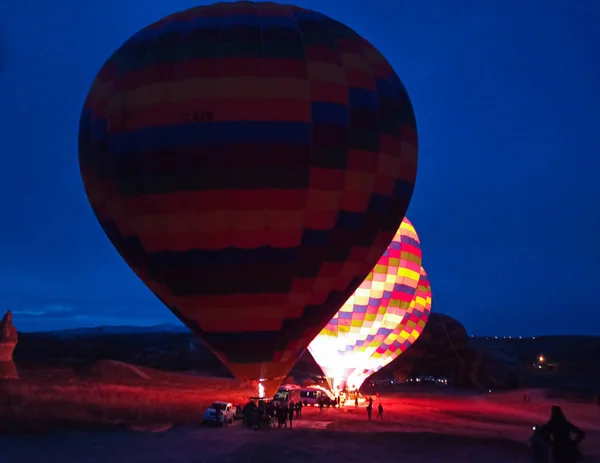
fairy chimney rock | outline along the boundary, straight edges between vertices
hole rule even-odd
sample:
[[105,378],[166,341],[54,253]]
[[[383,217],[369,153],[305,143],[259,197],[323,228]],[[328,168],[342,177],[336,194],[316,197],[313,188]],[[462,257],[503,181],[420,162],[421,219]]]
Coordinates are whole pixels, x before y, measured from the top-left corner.
[[12,322],[12,314],[9,309],[0,322],[0,362],[12,361],[13,352],[18,340],[17,331]]

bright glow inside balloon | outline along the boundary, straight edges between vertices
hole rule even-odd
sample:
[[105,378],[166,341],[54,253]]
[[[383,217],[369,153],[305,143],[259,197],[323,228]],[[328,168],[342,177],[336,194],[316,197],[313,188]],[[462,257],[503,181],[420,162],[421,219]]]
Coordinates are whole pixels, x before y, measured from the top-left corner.
[[425,270],[422,268],[416,293],[410,307],[401,323],[391,332],[381,344],[361,358],[364,362],[356,367],[350,375],[347,382],[359,388],[367,378],[388,364],[412,346],[417,339],[422,333],[427,323],[431,310],[432,299],[431,286]]
[[361,385],[348,383],[348,378],[353,378],[357,370],[362,371],[370,367],[368,361],[376,353],[378,347],[389,338],[390,346],[394,336],[404,321],[410,320],[411,308],[416,293],[421,271],[421,254],[419,238],[412,224],[405,218],[390,244],[369,275],[309,346],[309,350],[327,377],[332,390]]

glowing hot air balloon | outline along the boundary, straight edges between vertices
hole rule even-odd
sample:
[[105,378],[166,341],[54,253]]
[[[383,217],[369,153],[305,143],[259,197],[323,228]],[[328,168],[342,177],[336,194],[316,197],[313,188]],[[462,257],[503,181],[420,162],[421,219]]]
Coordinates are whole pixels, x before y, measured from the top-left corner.
[[346,387],[347,380],[357,368],[362,367],[371,356],[373,352],[404,320],[415,296],[420,276],[421,264],[421,253],[418,235],[408,219],[404,219],[394,238],[369,275],[309,346],[309,350],[317,363],[329,379],[330,385],[334,389]]
[[240,2],[197,7],[167,17],[137,32],[109,58],[97,75],[84,104],[79,131],[79,163],[87,196],[101,225],[116,249],[148,287],[242,379],[262,380],[266,395],[272,395],[299,355],[367,275],[393,237],[409,205],[416,175],[417,143],[415,116],[407,93],[392,67],[372,45],[345,25],[316,12],[285,4]]
[[431,286],[425,270],[421,267],[419,282],[415,296],[403,319],[394,330],[392,330],[379,346],[374,346],[361,358],[362,362],[350,375],[347,382],[358,389],[367,378],[394,360],[412,346],[422,333],[428,321],[431,310],[432,300]]

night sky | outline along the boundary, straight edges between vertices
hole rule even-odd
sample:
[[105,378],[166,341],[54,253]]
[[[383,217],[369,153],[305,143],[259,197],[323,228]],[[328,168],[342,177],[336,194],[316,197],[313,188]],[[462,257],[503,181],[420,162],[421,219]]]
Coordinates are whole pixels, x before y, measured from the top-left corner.
[[[564,0],[491,2],[479,0],[376,1],[309,0],[296,2],[301,6],[316,9],[345,23],[372,42],[391,62],[408,90],[416,112],[420,142],[418,182],[408,215],[421,237],[425,265],[433,284],[433,309],[459,318],[474,335],[600,334],[600,298],[597,286],[600,275],[600,62],[597,55],[600,44],[600,3],[596,0]],[[137,30],[167,14],[199,4],[182,0],[105,0],[99,1],[63,0],[4,0],[0,1],[0,215],[0,310],[12,308],[16,327],[24,331],[102,325],[178,323],[177,319],[146,289],[112,247],[94,217],[84,194],[77,159],[77,132],[81,107],[94,75],[111,53]]]

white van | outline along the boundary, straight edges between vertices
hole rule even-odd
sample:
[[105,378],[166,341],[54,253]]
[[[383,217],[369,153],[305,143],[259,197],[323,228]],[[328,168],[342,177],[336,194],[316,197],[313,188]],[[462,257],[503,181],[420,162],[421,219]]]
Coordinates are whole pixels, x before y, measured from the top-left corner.
[[317,406],[320,397],[324,401],[324,405],[328,407],[335,406],[336,402],[335,396],[329,391],[325,388],[320,386],[308,386],[299,389],[300,400],[304,406]]
[[280,403],[287,402],[287,403],[292,402],[296,403],[300,401],[300,393],[301,387],[297,385],[289,384],[285,384],[280,386],[273,400]]

